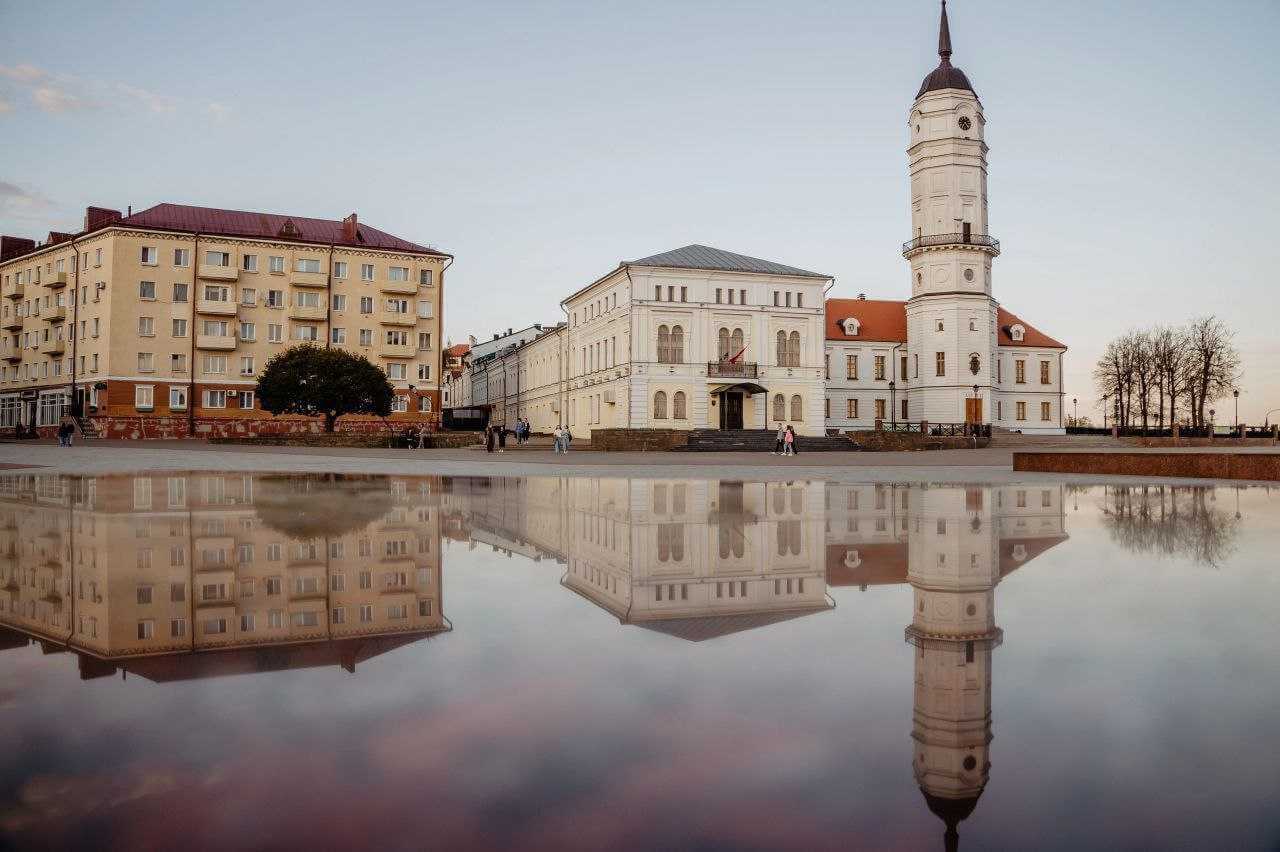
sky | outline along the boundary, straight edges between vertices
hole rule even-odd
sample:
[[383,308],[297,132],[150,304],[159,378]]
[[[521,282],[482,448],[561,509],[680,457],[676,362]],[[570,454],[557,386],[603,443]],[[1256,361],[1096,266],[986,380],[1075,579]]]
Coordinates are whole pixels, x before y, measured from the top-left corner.
[[[0,233],[37,237],[82,226],[85,206],[143,209],[160,201],[338,219],[356,210],[362,222],[456,255],[445,281],[445,333],[454,340],[561,318],[558,301],[619,263],[690,243],[706,244],[834,275],[833,297],[907,298],[910,274],[899,247],[910,235],[905,122],[920,81],[936,64],[938,6],[935,2],[537,3],[308,3],[303,14],[295,4],[31,3],[0,0],[0,27],[9,46],[0,71]],[[1069,346],[1065,375],[1066,401],[1101,421],[1090,373],[1106,341],[1132,328],[1214,313],[1235,329],[1243,363],[1239,416],[1257,422],[1280,403],[1275,285],[1280,262],[1280,159],[1274,155],[1280,120],[1269,93],[1280,86],[1280,2],[1252,0],[1225,3],[956,0],[949,5],[955,64],[967,72],[985,106],[991,230],[1003,246],[992,275],[1000,304]]]

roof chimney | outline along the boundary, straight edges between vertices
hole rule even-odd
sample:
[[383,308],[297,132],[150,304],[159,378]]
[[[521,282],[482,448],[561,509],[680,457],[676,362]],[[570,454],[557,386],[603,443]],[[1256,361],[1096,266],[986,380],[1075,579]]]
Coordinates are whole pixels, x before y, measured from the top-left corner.
[[513,329],[509,327],[507,332],[507,336],[509,336],[513,334]]
[[117,222],[122,218],[120,211],[106,208],[90,206],[86,208],[84,230],[93,231]]
[[2,261],[25,254],[34,250],[36,246],[33,239],[4,235],[0,239],[0,261]]
[[342,234],[344,241],[352,243],[356,242],[358,237],[358,220],[356,212],[352,212],[350,215],[342,220]]
[[864,293],[859,293],[858,296],[858,300],[866,300],[866,294]]

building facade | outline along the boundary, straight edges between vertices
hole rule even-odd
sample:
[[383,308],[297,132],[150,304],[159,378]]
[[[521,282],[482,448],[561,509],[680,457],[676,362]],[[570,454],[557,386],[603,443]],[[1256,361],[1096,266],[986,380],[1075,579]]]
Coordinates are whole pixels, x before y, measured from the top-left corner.
[[964,72],[950,64],[952,51],[945,5],[939,30],[939,66],[926,77],[912,105],[908,119],[911,237],[901,250],[910,267],[910,298],[905,301],[836,299],[827,303],[827,358],[832,377],[828,390],[828,426],[837,429],[872,428],[876,420],[987,424],[1025,432],[1062,433],[1064,429],[1062,362],[1067,347],[1002,308],[993,296],[992,266],[1001,249],[988,224],[986,117],[983,106]]
[[[339,348],[362,354],[385,371],[397,392],[391,419],[435,422],[440,408],[441,350],[439,346],[444,273],[452,257],[359,223],[354,213],[341,222],[163,204],[134,214],[89,207],[81,234],[51,234],[44,245],[5,236],[0,243],[0,318],[4,332],[0,350],[0,426],[53,427],[64,412],[97,421],[106,435],[131,437],[305,430],[315,427],[309,418],[272,418],[258,407],[254,392],[257,375],[272,356],[300,343]],[[382,425],[378,419],[347,416],[339,428]]]

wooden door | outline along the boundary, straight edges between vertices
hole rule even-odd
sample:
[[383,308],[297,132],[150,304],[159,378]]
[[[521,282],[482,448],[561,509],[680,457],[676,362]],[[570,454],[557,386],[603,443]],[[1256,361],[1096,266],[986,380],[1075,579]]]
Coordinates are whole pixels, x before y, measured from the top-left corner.
[[721,411],[721,429],[743,429],[743,394],[730,392],[722,394]]
[[966,404],[965,411],[967,423],[983,423],[982,398],[966,398]]

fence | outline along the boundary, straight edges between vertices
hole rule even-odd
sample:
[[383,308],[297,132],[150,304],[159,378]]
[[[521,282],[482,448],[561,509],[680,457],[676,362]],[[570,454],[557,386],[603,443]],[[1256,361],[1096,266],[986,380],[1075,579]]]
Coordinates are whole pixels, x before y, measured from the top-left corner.
[[905,434],[919,434],[932,436],[965,437],[991,437],[991,428],[990,424],[961,423],[937,423],[925,421],[903,422],[893,422],[877,421],[876,430],[881,431]]

